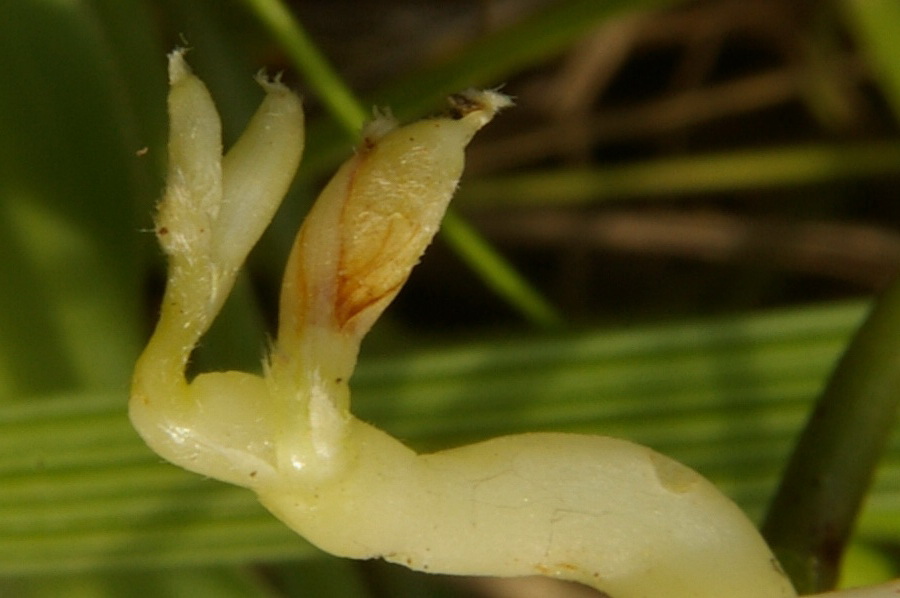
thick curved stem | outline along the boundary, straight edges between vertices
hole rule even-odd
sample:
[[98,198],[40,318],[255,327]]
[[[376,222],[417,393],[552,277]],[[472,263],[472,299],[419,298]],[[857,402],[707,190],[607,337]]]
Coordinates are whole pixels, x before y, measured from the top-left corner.
[[262,503],[297,532],[332,554],[356,558],[380,557],[419,570],[437,573],[504,576],[545,575],[581,582],[619,598],[659,596],[677,598],[789,598],[796,594],[746,515],[697,473],[647,448],[612,438],[559,434],[527,434],[500,438],[435,454],[417,455],[383,432],[356,421],[349,436],[358,457],[344,476],[334,482],[305,487],[283,486],[258,490]]

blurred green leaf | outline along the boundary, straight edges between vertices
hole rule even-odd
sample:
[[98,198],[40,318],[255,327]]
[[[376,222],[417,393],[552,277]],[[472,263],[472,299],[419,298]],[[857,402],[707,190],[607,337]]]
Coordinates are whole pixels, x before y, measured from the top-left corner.
[[[364,360],[353,380],[355,412],[420,449],[436,449],[501,434],[540,430],[609,434],[642,442],[695,466],[757,517],[768,498],[794,436],[847,339],[864,314],[863,304],[841,304],[689,323],[486,343]],[[0,574],[20,575],[133,567],[212,565],[304,558],[316,554],[306,543],[263,510],[249,491],[208,480],[162,463],[141,442],[128,424],[123,397],[118,394],[76,394],[38,401],[0,406]],[[900,443],[894,443],[874,494],[875,498],[861,525],[862,539],[900,530],[900,502],[893,500],[900,483]]]
[[900,174],[900,144],[893,142],[884,143],[813,145],[746,150],[682,157],[668,157],[647,162],[633,162],[622,165],[595,168],[539,170],[477,178],[468,181],[460,190],[457,202],[468,208],[496,207],[504,205],[527,206],[564,206],[652,197],[673,198],[684,195],[825,184],[830,182]]
[[894,0],[843,0],[843,4],[852,24],[855,28],[856,38],[866,53],[875,76],[899,123],[900,121],[900,35],[900,4]]
[[[144,64],[135,44],[112,47],[100,23],[98,6],[90,2],[5,2],[0,27],[0,55],[7,84],[0,89],[0,254],[0,279],[11,292],[0,293],[0,397],[77,387],[122,387],[140,343],[139,211],[147,208],[147,182],[153,179],[153,163],[135,153],[155,142],[142,120],[153,114],[160,120],[162,104],[150,111],[136,111],[132,94],[147,93],[163,102],[158,83],[150,88],[135,77],[122,77],[125,71],[164,78],[158,63]],[[137,2],[122,2],[130,5],[132,19],[141,8]]]
[[790,459],[778,491],[767,515],[763,529],[765,536],[800,593],[815,593],[833,589],[838,582],[842,555],[895,424],[900,401],[900,282],[896,281],[880,298],[848,346],[822,395],[816,404]]
[[19,579],[0,583],[0,594],[20,598],[97,598],[127,596],[135,595],[138,588],[141,596],[161,596],[203,598],[275,598],[276,594],[270,591],[259,577],[239,568],[194,568],[184,567],[174,572],[97,572],[63,576],[49,576],[38,579]]
[[857,542],[850,545],[845,555],[841,573],[840,587],[847,588],[858,587],[869,584],[874,580],[885,580],[897,578],[900,571],[888,551],[879,549],[869,544]]

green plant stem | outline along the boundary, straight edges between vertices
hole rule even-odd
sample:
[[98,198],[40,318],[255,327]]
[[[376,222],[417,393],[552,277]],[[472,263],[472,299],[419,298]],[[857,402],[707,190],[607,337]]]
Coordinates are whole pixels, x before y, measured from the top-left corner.
[[900,281],[896,281],[879,300],[849,345],[811,415],[795,448],[763,526],[764,534],[801,594],[831,590],[837,583],[841,558],[894,425],[900,399]]
[[900,121],[900,62],[896,59],[900,51],[900,37],[896,34],[900,23],[900,4],[895,0],[844,0],[842,3],[862,47],[873,69],[876,78],[886,99],[894,112],[895,120]]
[[361,104],[324,57],[306,31],[281,0],[242,0],[264,25],[283,48],[297,69],[303,74],[307,81],[342,128],[355,138],[369,115],[363,108]]
[[539,294],[504,260],[483,239],[472,226],[454,211],[448,211],[442,224],[443,238],[497,295],[506,298],[524,314],[529,321],[546,329],[562,328],[564,321],[562,316]]
[[[297,69],[304,75],[347,134],[355,139],[367,115],[362,105],[334,70],[281,0],[243,0],[282,45]],[[451,211],[446,217],[443,228],[446,234],[449,220],[450,235],[449,242],[468,265],[498,294],[534,325],[546,327],[562,320],[552,307],[508,262],[468,225]]]

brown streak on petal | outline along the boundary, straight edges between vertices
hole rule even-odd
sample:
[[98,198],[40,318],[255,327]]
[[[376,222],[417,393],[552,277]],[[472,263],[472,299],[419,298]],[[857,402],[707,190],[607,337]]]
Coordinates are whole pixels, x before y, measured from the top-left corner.
[[401,279],[392,287],[386,289],[380,288],[376,290],[367,285],[356,284],[350,279],[339,277],[338,292],[335,303],[335,319],[340,329],[346,329],[357,315],[386,298],[392,298],[404,284],[406,278]]
[[[393,298],[406,281],[412,266],[396,268],[393,272],[384,272],[385,267],[398,258],[396,247],[398,243],[394,231],[394,222],[389,218],[385,218],[387,225],[378,238],[371,241],[364,253],[357,247],[353,253],[349,253],[347,245],[342,242],[335,275],[334,316],[337,326],[341,329],[346,329],[359,314],[382,301]],[[352,233],[354,212],[360,209],[360,205],[351,205],[359,171],[358,166],[350,175],[346,191],[346,196],[339,221],[342,234]],[[360,157],[360,165],[369,157]]]

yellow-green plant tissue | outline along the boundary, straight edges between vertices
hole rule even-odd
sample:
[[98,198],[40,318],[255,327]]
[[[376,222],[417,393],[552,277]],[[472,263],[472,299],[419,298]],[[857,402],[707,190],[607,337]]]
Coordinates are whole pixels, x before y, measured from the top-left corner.
[[240,267],[288,189],[302,154],[304,126],[300,100],[279,81],[260,79],[266,98],[235,146],[223,158],[219,117],[207,90],[176,50],[170,56],[168,183],[156,219],[156,233],[170,265],[158,326],[136,366],[130,404],[130,419],[149,446],[166,459],[191,471],[252,489],[275,516],[325,552],[352,558],[381,558],[429,572],[502,576],[545,575],[582,582],[617,598],[786,598],[796,595],[765,542],[739,508],[696,472],[643,446],[607,437],[540,433],[510,436],[430,454],[418,454],[392,437],[352,416],[349,386],[361,340],[399,290],[435,234],[463,170],[465,146],[511,100],[496,91],[466,91],[452,97],[448,113],[401,127],[383,114],[365,128],[360,146],[325,187],[297,236],[284,279],[278,332],[262,376],[234,371],[205,373],[188,382],[184,373],[191,352],[219,312]]

